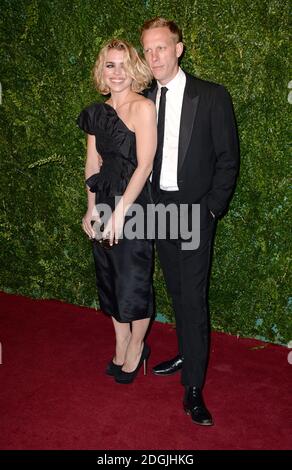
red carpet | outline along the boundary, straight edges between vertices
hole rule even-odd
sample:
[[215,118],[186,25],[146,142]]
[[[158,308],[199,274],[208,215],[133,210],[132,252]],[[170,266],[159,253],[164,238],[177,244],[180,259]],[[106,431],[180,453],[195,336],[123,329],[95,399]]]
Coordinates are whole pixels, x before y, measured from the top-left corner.
[[149,373],[145,378],[141,371],[133,384],[127,386],[116,384],[113,379],[104,374],[104,369],[113,352],[113,333],[110,319],[92,309],[78,307],[57,301],[42,301],[1,293],[0,298],[1,305],[0,324],[0,339],[2,351],[0,404],[1,408],[0,449],[139,449],[191,450],[204,449],[291,449],[291,412],[292,366],[288,364],[287,357],[289,350],[283,347],[217,333],[212,334],[212,352],[205,389],[205,399],[214,416],[215,426],[210,428],[197,426],[184,413],[181,405],[183,392],[179,375],[161,378],[150,373],[150,367],[161,360],[171,357],[176,351],[175,333],[170,325],[154,323],[148,342],[152,348],[149,364]]

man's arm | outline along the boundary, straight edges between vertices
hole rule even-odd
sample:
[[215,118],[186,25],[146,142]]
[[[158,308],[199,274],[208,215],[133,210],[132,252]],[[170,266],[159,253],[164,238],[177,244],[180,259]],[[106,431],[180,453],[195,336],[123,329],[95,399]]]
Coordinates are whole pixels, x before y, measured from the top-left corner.
[[237,130],[231,97],[227,91],[223,86],[218,86],[214,97],[211,112],[211,130],[216,156],[216,161],[215,170],[212,187],[208,197],[208,206],[211,212],[218,218],[227,208],[230,197],[231,198],[235,185],[239,167],[239,150]]

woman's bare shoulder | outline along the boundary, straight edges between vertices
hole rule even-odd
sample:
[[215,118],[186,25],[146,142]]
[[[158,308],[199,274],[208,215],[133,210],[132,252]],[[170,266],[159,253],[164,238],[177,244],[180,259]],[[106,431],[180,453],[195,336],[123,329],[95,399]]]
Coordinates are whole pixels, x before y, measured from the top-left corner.
[[148,113],[153,114],[153,112],[156,112],[156,108],[154,102],[151,100],[145,97],[141,96],[138,96],[132,103],[132,109],[133,113],[137,116],[142,116],[144,112],[145,113],[150,114]]

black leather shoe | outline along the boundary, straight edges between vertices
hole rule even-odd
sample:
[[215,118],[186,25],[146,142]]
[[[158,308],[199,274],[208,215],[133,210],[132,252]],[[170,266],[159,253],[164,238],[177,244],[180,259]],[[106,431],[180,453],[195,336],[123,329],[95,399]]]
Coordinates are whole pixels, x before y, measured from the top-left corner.
[[123,384],[129,384],[133,382],[137,375],[140,368],[141,368],[142,364],[144,364],[144,375],[146,375],[146,364],[150,354],[150,348],[145,342],[143,348],[139,362],[135,370],[131,372],[124,372],[121,367],[120,371],[115,375],[115,378],[116,382]]
[[183,362],[183,358],[179,355],[176,356],[176,357],[170,360],[161,363],[155,366],[152,370],[154,374],[163,376],[166,375],[171,375],[181,370]]
[[122,365],[118,365],[116,364],[111,360],[108,364],[106,368],[105,373],[110,376],[115,376],[119,373],[122,368]]
[[209,426],[213,425],[212,417],[205,405],[203,400],[202,395],[200,388],[194,387],[186,387],[186,390],[183,403],[184,409],[187,414],[191,416],[193,422],[200,425]]

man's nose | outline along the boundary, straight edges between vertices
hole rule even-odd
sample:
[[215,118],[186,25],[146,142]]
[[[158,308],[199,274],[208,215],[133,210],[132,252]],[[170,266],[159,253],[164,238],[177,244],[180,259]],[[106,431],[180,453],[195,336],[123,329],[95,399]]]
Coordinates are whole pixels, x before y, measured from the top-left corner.
[[155,50],[152,54],[152,61],[155,62],[157,61],[159,57],[158,58],[158,54]]
[[155,62],[159,59],[159,55],[157,51],[154,51],[153,54],[153,60],[155,60]]

